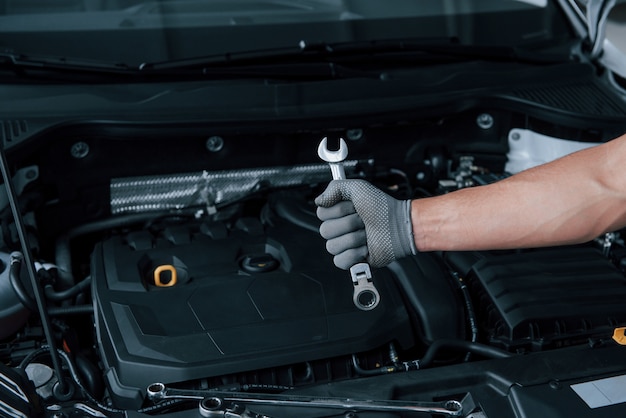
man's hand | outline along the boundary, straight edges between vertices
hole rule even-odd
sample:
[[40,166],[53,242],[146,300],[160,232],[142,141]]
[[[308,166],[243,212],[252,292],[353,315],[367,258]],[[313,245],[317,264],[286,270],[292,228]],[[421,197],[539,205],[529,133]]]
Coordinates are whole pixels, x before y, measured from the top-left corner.
[[333,180],[322,194],[316,198],[317,216],[322,222],[320,233],[327,241],[326,249],[334,256],[334,264],[345,271],[358,262],[366,261],[373,267],[382,267],[397,259],[417,252],[413,237],[410,213],[410,200],[401,201],[393,198],[364,180]]

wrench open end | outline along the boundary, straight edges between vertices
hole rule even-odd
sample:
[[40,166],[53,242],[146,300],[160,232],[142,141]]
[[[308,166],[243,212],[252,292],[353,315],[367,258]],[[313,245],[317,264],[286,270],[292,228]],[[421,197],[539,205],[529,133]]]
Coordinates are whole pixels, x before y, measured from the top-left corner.
[[318,156],[324,161],[330,163],[338,163],[343,161],[347,158],[348,152],[348,148],[346,143],[344,139],[342,138],[339,139],[339,149],[335,151],[329,150],[327,144],[327,137],[324,137],[321,141],[318,147]]

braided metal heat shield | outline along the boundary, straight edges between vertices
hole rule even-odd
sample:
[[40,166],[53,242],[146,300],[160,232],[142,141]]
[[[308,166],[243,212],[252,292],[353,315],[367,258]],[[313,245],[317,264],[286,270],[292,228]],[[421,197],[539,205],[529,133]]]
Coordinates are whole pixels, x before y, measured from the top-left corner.
[[[217,171],[206,171],[194,173],[132,177],[112,179],[110,184],[111,206],[111,214],[137,213],[155,211],[175,210],[199,206],[213,209],[217,205],[235,201],[261,188],[281,188],[329,181],[331,176],[328,164],[301,165]],[[357,161],[344,161],[344,166],[347,174],[356,171]]]

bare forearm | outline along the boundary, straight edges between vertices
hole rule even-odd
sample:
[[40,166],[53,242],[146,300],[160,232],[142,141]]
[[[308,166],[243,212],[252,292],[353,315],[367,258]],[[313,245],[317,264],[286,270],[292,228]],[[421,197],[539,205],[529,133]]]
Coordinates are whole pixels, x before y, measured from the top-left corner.
[[441,196],[413,201],[411,214],[416,245],[420,251],[520,248],[564,244],[586,241],[600,234],[626,225],[626,174],[622,173],[626,157],[626,135],[606,144],[576,153],[553,162],[518,174],[495,184],[462,190]]

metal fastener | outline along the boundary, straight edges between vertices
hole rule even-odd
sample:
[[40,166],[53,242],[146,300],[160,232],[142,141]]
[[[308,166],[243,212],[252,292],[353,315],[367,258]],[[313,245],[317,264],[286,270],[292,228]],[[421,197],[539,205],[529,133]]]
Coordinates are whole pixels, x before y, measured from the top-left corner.
[[223,149],[225,141],[224,140],[221,136],[210,136],[206,141],[206,147],[208,151],[215,153],[220,151]]
[[346,131],[346,135],[347,139],[352,141],[356,141],[360,140],[363,136],[364,133],[362,129],[356,128],[358,129],[349,129]]
[[84,158],[88,155],[90,151],[90,147],[87,143],[83,141],[80,141],[73,144],[70,149],[71,156],[76,159],[80,159]]
[[493,116],[487,113],[482,113],[477,117],[476,122],[479,127],[484,130],[492,128],[494,124],[494,120]]

